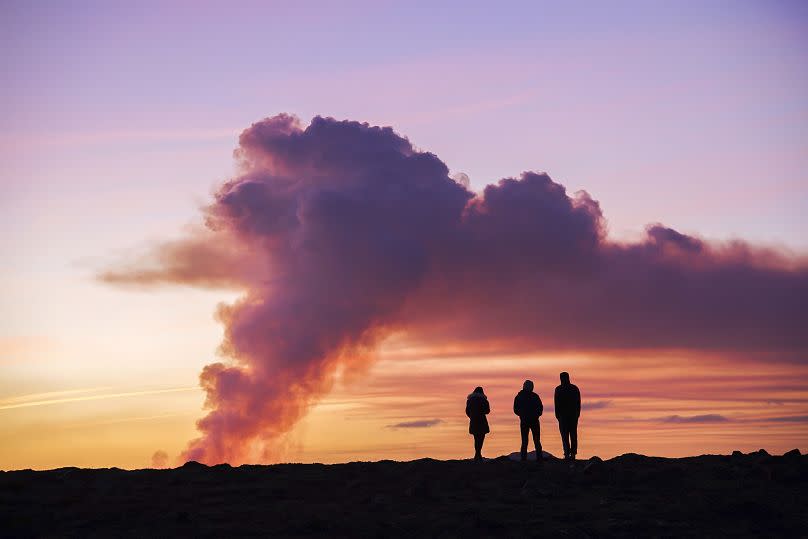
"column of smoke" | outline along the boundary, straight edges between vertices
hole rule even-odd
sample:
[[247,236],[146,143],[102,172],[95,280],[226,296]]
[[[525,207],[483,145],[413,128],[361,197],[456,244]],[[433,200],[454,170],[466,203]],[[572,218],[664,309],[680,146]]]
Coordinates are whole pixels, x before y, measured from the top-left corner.
[[244,293],[234,304],[222,306],[217,314],[226,329],[221,361],[206,366],[200,376],[208,411],[197,423],[201,436],[190,442],[182,458],[210,463],[273,460],[278,444],[316,399],[329,390],[338,369],[362,369],[385,337],[397,331],[424,343],[474,346],[493,341],[514,350],[576,350],[687,349],[738,356],[775,351],[780,359],[805,360],[808,269],[804,258],[739,242],[711,244],[660,225],[651,225],[642,241],[628,244],[609,241],[599,204],[584,192],[572,196],[545,174],[527,173],[488,186],[480,196],[472,194],[465,174],[450,177],[447,167],[433,154],[417,151],[392,129],[317,117],[305,128],[292,116],[280,115],[255,124],[242,133],[236,153],[241,175],[223,184],[205,211],[205,227],[181,240],[156,247],[150,256],[103,274],[105,281],[121,284],[183,283],[211,287],[236,287]]

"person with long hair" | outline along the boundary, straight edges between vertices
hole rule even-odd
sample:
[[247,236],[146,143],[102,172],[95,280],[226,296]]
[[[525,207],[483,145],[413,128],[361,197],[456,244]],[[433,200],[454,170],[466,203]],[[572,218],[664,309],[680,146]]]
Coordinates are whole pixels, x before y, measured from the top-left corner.
[[482,387],[476,387],[472,393],[468,395],[466,403],[466,414],[469,418],[469,433],[473,435],[474,439],[474,447],[475,451],[474,460],[479,461],[483,460],[481,452],[485,437],[490,430],[486,415],[490,413],[490,405]]

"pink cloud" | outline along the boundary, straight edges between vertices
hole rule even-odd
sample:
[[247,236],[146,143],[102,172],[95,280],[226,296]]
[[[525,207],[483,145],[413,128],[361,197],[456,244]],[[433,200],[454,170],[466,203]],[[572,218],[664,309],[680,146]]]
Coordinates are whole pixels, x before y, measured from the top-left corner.
[[658,224],[650,225],[643,240],[631,243],[610,242],[600,204],[584,191],[571,196],[546,174],[529,172],[497,182],[477,196],[450,178],[447,166],[433,154],[419,151],[392,129],[317,117],[306,127],[290,115],[280,115],[255,124],[241,134],[237,155],[242,173],[221,186],[204,213],[206,230],[158,247],[144,257],[104,273],[101,278],[115,284],[182,284],[237,287],[245,292],[236,303],[221,306],[217,315],[226,328],[221,350],[224,360],[205,367],[199,379],[207,395],[208,414],[197,423],[202,436],[190,443],[183,458],[214,462],[271,459],[277,443],[319,397],[330,390],[337,369],[361,371],[375,356],[379,344],[394,333],[413,341],[468,351],[480,346],[517,350],[662,351],[676,349],[702,353],[771,356],[793,361],[805,360],[808,341],[805,331],[808,293],[808,265],[803,258],[741,242],[717,245]]

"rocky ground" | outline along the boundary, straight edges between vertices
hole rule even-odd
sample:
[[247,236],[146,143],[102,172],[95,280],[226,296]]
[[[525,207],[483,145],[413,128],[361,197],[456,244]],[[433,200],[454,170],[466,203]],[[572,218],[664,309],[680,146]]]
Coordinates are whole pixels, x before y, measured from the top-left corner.
[[420,460],[409,462],[388,461],[332,465],[206,466],[192,462],[172,470],[76,469],[0,472],[0,535],[11,537],[156,537],[167,536],[400,537],[555,536],[572,537],[671,536],[754,536],[765,537],[808,536],[808,458],[794,451],[780,457],[763,453],[669,459],[628,454],[606,461],[579,461],[573,466],[558,460],[522,463],[503,457],[485,462]]

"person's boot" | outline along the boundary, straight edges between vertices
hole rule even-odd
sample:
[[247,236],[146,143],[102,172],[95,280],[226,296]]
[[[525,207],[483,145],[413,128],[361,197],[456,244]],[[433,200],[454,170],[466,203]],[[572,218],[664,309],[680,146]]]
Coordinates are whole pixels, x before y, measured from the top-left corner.
[[521,455],[521,461],[524,462],[527,460],[527,453],[526,451],[522,451],[520,457]]

